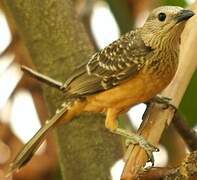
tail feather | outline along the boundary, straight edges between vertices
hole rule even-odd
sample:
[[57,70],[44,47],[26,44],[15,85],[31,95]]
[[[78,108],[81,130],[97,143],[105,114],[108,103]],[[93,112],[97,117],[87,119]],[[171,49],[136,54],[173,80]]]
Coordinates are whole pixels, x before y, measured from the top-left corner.
[[8,170],[6,174],[8,174],[5,176],[8,176],[19,169],[23,166],[31,159],[35,152],[38,148],[41,143],[44,139],[47,134],[51,128],[52,128],[58,123],[61,118],[68,110],[68,108],[66,107],[64,107],[59,110],[58,111],[50,120],[46,121],[46,122],[43,127],[41,127],[37,133],[33,136],[19,153],[14,160],[9,166]]

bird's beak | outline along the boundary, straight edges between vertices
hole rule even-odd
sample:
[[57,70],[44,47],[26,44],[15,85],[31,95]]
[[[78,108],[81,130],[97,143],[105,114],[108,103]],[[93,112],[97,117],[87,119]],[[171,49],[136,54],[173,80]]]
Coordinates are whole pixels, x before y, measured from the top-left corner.
[[192,11],[190,10],[186,10],[184,9],[180,11],[180,12],[176,17],[176,19],[177,23],[188,20],[190,18],[194,15],[196,14]]

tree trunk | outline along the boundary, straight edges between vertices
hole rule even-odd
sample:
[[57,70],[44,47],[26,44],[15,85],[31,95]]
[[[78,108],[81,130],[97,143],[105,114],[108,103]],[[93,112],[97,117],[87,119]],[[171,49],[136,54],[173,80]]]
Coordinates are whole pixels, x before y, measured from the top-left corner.
[[[9,0],[3,0],[6,6],[8,11],[14,18],[19,31],[29,51],[31,57],[36,67],[39,71],[56,79],[64,82],[75,66],[80,64],[93,54],[93,49],[82,25],[75,15],[74,9],[70,0],[33,0],[19,0],[15,1]],[[122,148],[120,138],[108,132],[104,126],[104,117],[98,114],[85,114],[70,123],[59,127],[57,131],[57,141],[59,153],[59,157],[64,179],[73,180],[78,180],[107,179],[111,179],[110,172],[110,168],[122,155]],[[63,95],[52,88],[44,87],[44,93],[48,107],[51,113],[54,114],[56,109],[64,100]]]

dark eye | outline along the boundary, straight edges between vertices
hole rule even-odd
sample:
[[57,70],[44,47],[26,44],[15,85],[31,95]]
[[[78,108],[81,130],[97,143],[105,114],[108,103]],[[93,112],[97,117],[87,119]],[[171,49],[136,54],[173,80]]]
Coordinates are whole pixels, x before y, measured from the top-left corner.
[[159,13],[158,17],[159,21],[165,21],[166,18],[166,14],[164,13]]

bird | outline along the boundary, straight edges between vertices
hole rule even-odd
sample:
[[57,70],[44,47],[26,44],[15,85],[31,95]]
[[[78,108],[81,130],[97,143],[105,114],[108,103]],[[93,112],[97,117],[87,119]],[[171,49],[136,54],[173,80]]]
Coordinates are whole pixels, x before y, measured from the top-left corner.
[[103,49],[95,53],[86,61],[72,72],[69,78],[63,83],[46,76],[22,65],[22,70],[37,79],[49,85],[58,89],[64,93],[65,101],[52,118],[48,120],[44,124],[22,149],[10,165],[7,175],[19,169],[29,161],[49,131],[62,122],[68,122],[83,112],[102,112],[106,113],[105,127],[111,132],[127,137],[131,143],[140,145],[147,153],[151,161],[153,161],[153,152],[158,150],[157,148],[146,141],[143,137],[119,128],[117,120],[119,115],[128,111],[133,106],[140,103],[147,102],[158,94],[170,83],[176,72],[178,65],[179,47],[181,34],[184,28],[186,21],[194,15],[193,11],[176,6],[159,6],[150,13],[143,26],[130,31],[122,36],[117,40],[113,42]]

